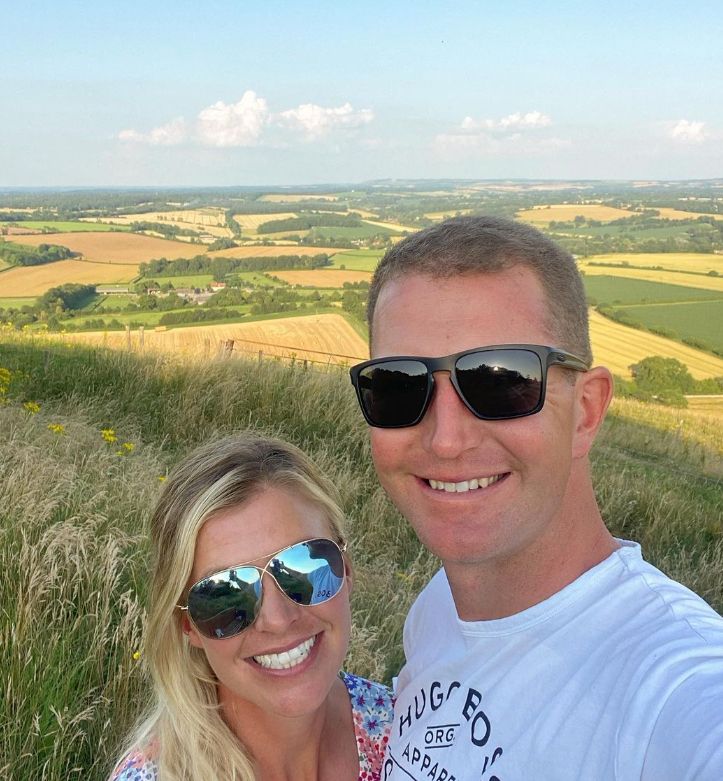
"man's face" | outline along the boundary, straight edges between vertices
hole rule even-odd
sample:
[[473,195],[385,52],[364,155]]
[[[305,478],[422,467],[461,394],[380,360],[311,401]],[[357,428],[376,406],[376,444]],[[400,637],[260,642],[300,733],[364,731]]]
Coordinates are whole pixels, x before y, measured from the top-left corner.
[[[512,420],[486,421],[476,418],[457,396],[447,373],[436,373],[434,397],[422,421],[413,427],[394,429],[370,428],[372,452],[379,478],[387,493],[414,528],[422,542],[447,564],[472,565],[492,562],[555,544],[563,525],[563,504],[573,463],[574,413],[575,389],[564,369],[553,367],[549,370],[545,405],[538,414]],[[535,273],[520,266],[505,271],[443,279],[414,274],[388,283],[381,291],[374,314],[372,357],[403,355],[440,356],[486,345],[524,343],[559,346],[546,325],[546,298]],[[451,492],[432,487],[430,480],[464,489]],[[465,491],[464,483],[476,479],[481,486]]]

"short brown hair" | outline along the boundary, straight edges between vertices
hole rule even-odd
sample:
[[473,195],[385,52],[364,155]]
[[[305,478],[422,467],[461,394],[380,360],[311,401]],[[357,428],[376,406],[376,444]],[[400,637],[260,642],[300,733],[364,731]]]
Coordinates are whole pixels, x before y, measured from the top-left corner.
[[558,346],[569,350],[588,362],[592,362],[586,297],[582,281],[573,256],[532,226],[505,218],[486,216],[469,216],[452,218],[410,236],[389,250],[382,259],[372,279],[367,307],[370,341],[373,337],[373,318],[378,297],[385,284],[411,274],[420,274],[435,278],[444,278],[502,271],[518,265],[529,268],[536,273],[545,291],[549,313],[548,329],[560,340]]

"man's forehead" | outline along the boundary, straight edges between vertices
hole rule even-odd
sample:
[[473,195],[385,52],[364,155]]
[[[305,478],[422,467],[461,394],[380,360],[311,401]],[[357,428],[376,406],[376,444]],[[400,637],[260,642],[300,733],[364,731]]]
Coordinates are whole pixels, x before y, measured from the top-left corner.
[[480,272],[451,276],[434,276],[416,273],[397,277],[388,281],[380,291],[375,308],[371,331],[371,354],[410,354],[444,354],[487,344],[516,343],[539,343],[540,339],[550,340],[545,323],[548,319],[545,294],[536,273],[525,267],[514,267],[497,272]]

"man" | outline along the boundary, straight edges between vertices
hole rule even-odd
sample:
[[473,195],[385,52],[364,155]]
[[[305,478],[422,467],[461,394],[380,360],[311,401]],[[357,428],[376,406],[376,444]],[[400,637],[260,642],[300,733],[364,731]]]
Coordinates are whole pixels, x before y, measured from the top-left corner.
[[643,561],[638,545],[614,539],[605,527],[593,492],[588,455],[613,393],[610,371],[592,367],[584,289],[573,258],[533,228],[501,218],[454,218],[410,237],[386,253],[371,284],[368,308],[372,360],[352,368],[352,377],[370,432],[373,459],[382,485],[424,543],[444,564],[411,608],[403,635],[407,662],[398,679],[395,722],[383,773],[385,779],[510,781],[536,779],[723,780],[723,620],[699,598]]

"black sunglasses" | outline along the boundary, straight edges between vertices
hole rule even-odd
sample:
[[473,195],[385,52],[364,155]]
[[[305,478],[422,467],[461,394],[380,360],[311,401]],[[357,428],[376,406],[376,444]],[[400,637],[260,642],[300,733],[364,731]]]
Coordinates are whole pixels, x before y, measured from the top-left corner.
[[187,606],[177,606],[182,610],[186,610],[198,631],[206,637],[217,639],[234,637],[252,625],[259,612],[263,593],[262,579],[264,574],[270,575],[287,598],[301,606],[315,606],[330,600],[340,592],[345,578],[343,551],[347,548],[327,538],[316,538],[293,544],[271,555],[270,560],[262,567],[245,563],[208,575],[192,585],[188,593]]
[[512,344],[476,348],[441,357],[393,356],[374,359],[352,366],[350,373],[364,417],[370,426],[386,428],[409,427],[420,422],[429,406],[434,390],[434,372],[449,371],[452,385],[465,405],[476,417],[486,420],[504,420],[531,415],[541,410],[544,403],[548,367],[558,365],[577,371],[586,371],[590,368],[584,360],[566,351],[546,346],[522,344]]

